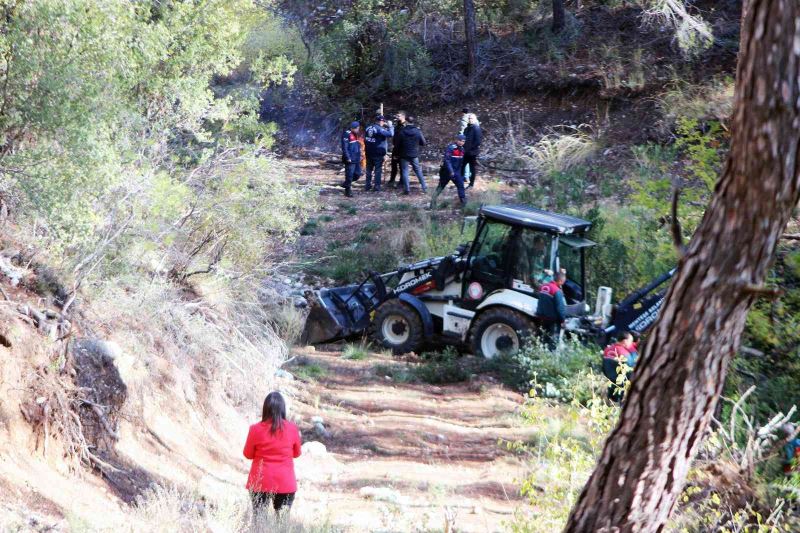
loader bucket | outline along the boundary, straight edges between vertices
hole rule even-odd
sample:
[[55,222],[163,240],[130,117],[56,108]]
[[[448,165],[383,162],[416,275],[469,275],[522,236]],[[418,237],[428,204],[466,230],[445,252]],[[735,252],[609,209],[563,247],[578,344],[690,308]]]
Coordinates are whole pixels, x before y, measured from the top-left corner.
[[334,316],[320,301],[316,294],[314,294],[308,298],[310,310],[306,320],[305,326],[300,338],[301,345],[316,344],[335,339],[340,336],[342,329]]
[[306,293],[310,309],[300,341],[304,344],[314,344],[335,340],[362,333],[368,328],[371,318],[371,312],[388,297],[385,285],[378,274],[372,272],[361,284],[334,288],[328,288]]

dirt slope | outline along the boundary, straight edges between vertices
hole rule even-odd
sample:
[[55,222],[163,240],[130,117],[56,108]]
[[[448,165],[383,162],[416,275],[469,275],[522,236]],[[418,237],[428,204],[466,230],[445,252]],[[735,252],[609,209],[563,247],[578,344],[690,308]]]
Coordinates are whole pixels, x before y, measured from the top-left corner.
[[[302,364],[294,369],[315,365],[322,369],[322,377],[302,385],[289,385],[295,392],[294,414],[300,419],[305,440],[319,438],[326,446],[330,457],[321,461],[329,468],[308,468],[309,463],[299,466],[300,488],[297,510],[327,506],[327,518],[333,525],[346,526],[347,531],[410,531],[443,529],[449,515],[459,531],[501,531],[521,501],[517,484],[524,476],[525,464],[501,446],[500,441],[531,440],[531,429],[523,426],[517,412],[523,401],[523,396],[504,389],[487,376],[476,377],[472,382],[441,387],[421,384],[400,383],[389,377],[386,368],[403,367],[407,364],[386,355],[371,353],[366,360],[346,361],[334,347],[324,351],[302,350],[297,354]],[[326,431],[321,431],[311,420],[321,416]],[[375,488],[381,496],[370,500]]]

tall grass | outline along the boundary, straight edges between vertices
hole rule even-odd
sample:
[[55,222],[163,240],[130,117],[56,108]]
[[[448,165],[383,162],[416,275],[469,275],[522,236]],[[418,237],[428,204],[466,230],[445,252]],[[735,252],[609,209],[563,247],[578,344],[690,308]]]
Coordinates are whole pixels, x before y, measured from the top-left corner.
[[595,154],[598,148],[597,140],[588,132],[586,127],[566,127],[565,133],[555,131],[542,137],[537,143],[527,149],[526,153],[528,162],[531,167],[543,173],[563,172],[584,163]]

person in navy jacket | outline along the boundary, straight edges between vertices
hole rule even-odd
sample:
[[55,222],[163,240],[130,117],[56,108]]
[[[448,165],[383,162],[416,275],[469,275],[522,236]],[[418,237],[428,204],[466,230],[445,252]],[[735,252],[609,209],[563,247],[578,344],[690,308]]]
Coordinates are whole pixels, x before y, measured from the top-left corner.
[[381,190],[381,185],[383,164],[388,148],[388,144],[387,139],[393,137],[394,133],[394,129],[391,123],[386,121],[384,115],[376,115],[376,122],[366,128],[365,133],[366,169],[366,181],[365,190],[368,191],[372,190],[373,184],[373,171],[374,173],[374,190],[377,192]]
[[344,131],[341,139],[342,159],[345,169],[345,180],[343,185],[345,189],[345,196],[352,197],[351,187],[353,181],[357,180],[361,175],[361,148],[358,137],[360,123],[356,121],[351,123],[350,128]]
[[438,195],[442,192],[449,182],[452,181],[456,187],[459,199],[462,206],[466,204],[466,199],[464,187],[463,167],[465,135],[458,134],[454,143],[449,144],[445,150],[444,157],[439,173],[439,182],[433,195],[430,207],[435,208]]

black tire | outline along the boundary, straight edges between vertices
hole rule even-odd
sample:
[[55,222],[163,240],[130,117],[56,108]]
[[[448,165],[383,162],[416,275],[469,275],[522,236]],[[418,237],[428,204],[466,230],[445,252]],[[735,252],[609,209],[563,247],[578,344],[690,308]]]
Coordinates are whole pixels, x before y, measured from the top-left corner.
[[421,345],[424,334],[422,322],[418,312],[411,306],[397,299],[392,299],[382,304],[376,311],[372,324],[372,338],[379,344],[387,349],[391,349],[393,354],[398,355],[418,350]]
[[[513,351],[522,347],[526,339],[533,335],[537,329],[535,323],[530,317],[506,307],[491,307],[478,315],[471,328],[470,343],[474,354],[489,359],[504,351]],[[485,347],[493,351],[486,353]]]

